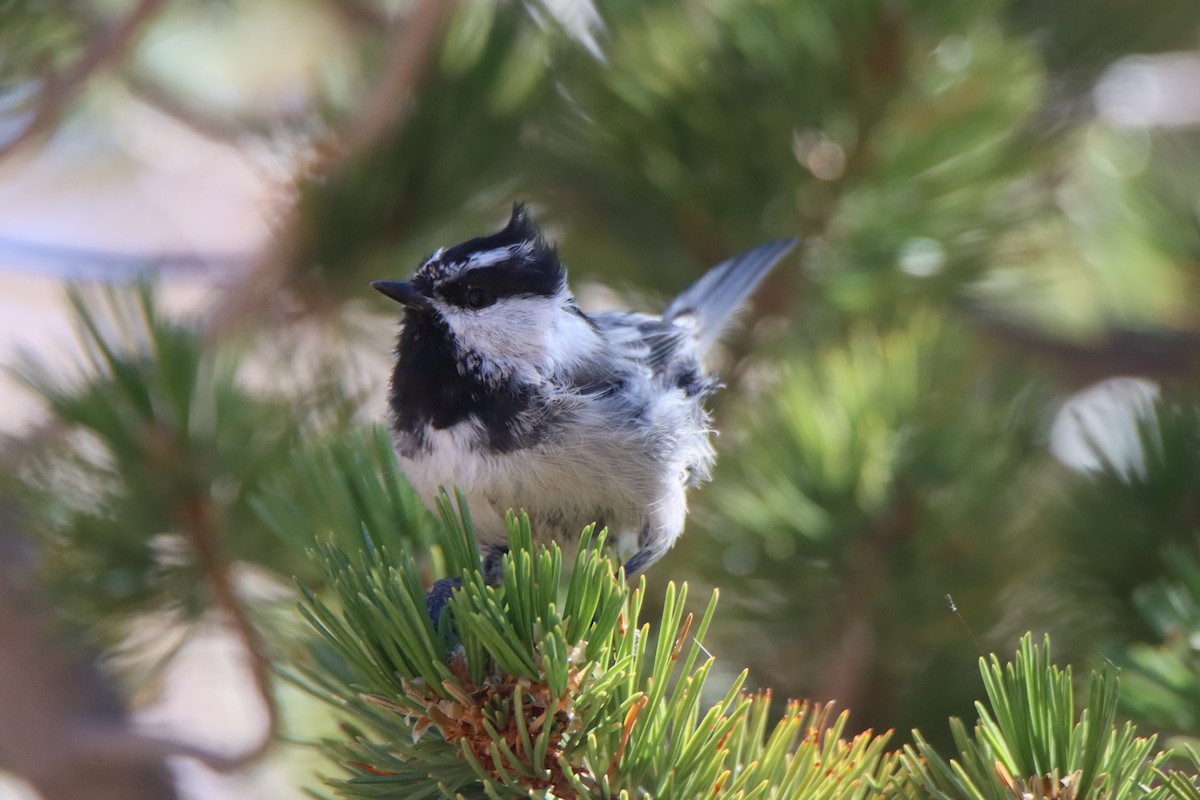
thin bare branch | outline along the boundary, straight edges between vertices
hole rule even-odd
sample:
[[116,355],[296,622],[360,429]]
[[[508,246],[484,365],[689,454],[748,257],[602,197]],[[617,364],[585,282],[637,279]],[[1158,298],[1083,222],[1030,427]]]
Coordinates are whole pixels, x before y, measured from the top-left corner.
[[151,735],[127,728],[118,728],[93,725],[83,726],[73,732],[70,742],[71,751],[82,761],[88,762],[126,765],[153,764],[171,757],[191,758],[218,773],[230,773],[246,766],[248,762],[243,755],[227,756],[198,745],[160,736]]
[[[456,4],[453,0],[422,0],[409,14],[392,25],[391,42],[375,87],[362,100],[347,122],[330,140],[316,148],[317,157],[309,169],[316,175],[332,175],[349,159],[373,146],[402,119],[406,106],[420,84],[431,61],[443,26]],[[245,319],[260,315],[271,297],[285,285],[289,269],[297,255],[304,222],[294,207],[284,216],[270,244],[264,250],[258,262],[243,281],[230,288],[213,314],[211,331],[218,332]]]
[[903,492],[899,492],[890,510],[866,531],[851,551],[850,568],[845,581],[844,599],[839,609],[838,635],[828,663],[824,666],[824,678],[816,696],[834,700],[842,707],[869,714],[881,701],[877,695],[881,687],[874,667],[879,646],[879,622],[881,590],[885,583],[889,555],[899,543],[914,536],[920,523],[920,509],[915,500]]
[[1138,330],[1114,328],[1099,333],[1089,340],[1075,341],[1057,338],[1050,334],[1000,317],[979,306],[967,306],[962,309],[966,317],[984,336],[998,347],[1050,365],[1058,379],[1069,386],[1081,387],[1115,376],[1138,376],[1160,381],[1187,382],[1200,373],[1200,334],[1189,331]]
[[367,0],[326,0],[337,14],[341,18],[354,27],[362,29],[378,29],[386,26],[389,22],[389,17],[379,6]]
[[273,744],[279,732],[280,716],[271,681],[271,665],[261,636],[250,620],[244,605],[238,596],[232,577],[230,560],[224,546],[223,535],[213,520],[211,506],[206,498],[194,497],[180,509],[181,520],[185,527],[212,589],[217,605],[226,615],[248,658],[251,677],[267,713],[267,728],[259,742],[241,754],[225,758],[218,756],[202,760],[220,771],[232,771],[251,764],[263,756]]
[[[215,113],[182,99],[179,94],[144,72],[136,69],[122,69],[119,74],[120,80],[133,96],[207,138],[227,142],[235,142],[246,136],[264,136],[270,133],[275,124],[273,119],[252,119]],[[286,124],[287,120],[280,120],[278,124]]]
[[133,9],[122,19],[106,28],[93,38],[76,64],[63,75],[46,80],[38,97],[32,117],[24,127],[0,146],[0,159],[10,155],[40,136],[52,130],[69,104],[95,74],[119,59],[127,52],[146,22],[156,14],[164,4],[165,0],[140,0]]
[[376,143],[401,117],[404,107],[421,79],[439,36],[443,24],[455,4],[446,0],[425,0],[395,28],[393,40],[374,91],[359,104],[357,112],[333,143],[343,157],[367,149]]

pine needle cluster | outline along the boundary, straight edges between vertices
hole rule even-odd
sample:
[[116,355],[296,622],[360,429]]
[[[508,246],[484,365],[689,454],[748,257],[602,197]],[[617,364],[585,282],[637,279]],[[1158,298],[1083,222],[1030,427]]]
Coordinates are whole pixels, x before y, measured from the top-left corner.
[[305,589],[304,614],[319,635],[295,680],[340,710],[344,737],[325,741],[322,748],[344,774],[326,779],[339,797],[725,798],[1008,800],[1061,800],[1193,797],[1195,775],[1165,768],[1171,753],[1116,719],[1120,683],[1114,668],[1093,673],[1084,709],[1076,708],[1072,671],[1054,665],[1048,636],[1039,646],[1026,634],[1013,661],[980,659],[984,693],[973,735],[958,718],[950,721],[957,752],[948,759],[917,730],[911,744],[889,751],[891,733],[849,732],[847,712],[835,716],[831,705],[792,701],[774,722],[770,692],[744,692],[745,670],[726,686],[714,686],[715,657],[703,646],[718,600],[715,592],[698,622],[685,609],[687,585],[668,584],[657,625],[641,620],[645,581],[630,589],[603,550],[604,534],[585,531],[572,569],[566,570],[558,545],[535,546],[526,516],[509,515],[509,549],[498,585],[487,585],[478,566],[465,502],[442,495],[439,506],[449,569],[463,578],[435,629],[425,610],[419,567],[410,556],[395,557],[369,539],[355,558],[329,543],[313,552],[325,568],[329,599]]

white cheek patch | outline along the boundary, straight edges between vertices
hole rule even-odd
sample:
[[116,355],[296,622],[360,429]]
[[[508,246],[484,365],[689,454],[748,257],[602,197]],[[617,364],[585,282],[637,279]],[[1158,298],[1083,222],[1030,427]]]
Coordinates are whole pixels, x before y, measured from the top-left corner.
[[544,349],[545,333],[550,326],[550,318],[553,312],[549,298],[533,298],[515,297],[502,299],[492,305],[480,310],[470,310],[449,306],[444,310],[444,317],[462,348],[488,359],[503,360],[527,359]]
[[566,312],[560,309],[554,318],[547,336],[547,347],[543,357],[547,368],[570,366],[594,356],[601,341],[595,329],[584,319],[573,313]]
[[558,295],[551,297],[518,297],[504,298],[484,309],[473,311],[450,306],[443,309],[443,316],[462,349],[479,359],[478,366],[486,372],[515,376],[535,370],[548,371],[570,365],[590,356],[601,343],[597,334],[587,322],[565,308],[566,295]]

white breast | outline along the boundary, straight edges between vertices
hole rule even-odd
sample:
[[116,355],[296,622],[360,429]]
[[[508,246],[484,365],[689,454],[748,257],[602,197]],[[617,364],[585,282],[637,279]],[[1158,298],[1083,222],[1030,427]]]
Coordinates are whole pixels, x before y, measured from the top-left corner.
[[[429,503],[442,485],[460,487],[467,499],[480,547],[506,542],[504,514],[510,508],[528,511],[538,540],[557,539],[570,552],[584,526],[600,519],[624,557],[636,550],[644,530],[666,550],[681,532],[686,512],[682,459],[677,436],[663,435],[665,431],[679,431],[679,400],[664,395],[661,407],[635,424],[628,418],[618,418],[598,407],[581,406],[558,435],[531,447],[498,454],[486,450],[484,431],[475,419],[426,433],[427,450],[412,457],[400,457],[401,467],[415,488]],[[706,433],[697,430],[691,439],[707,448]],[[660,425],[646,424],[659,414],[666,414]]]

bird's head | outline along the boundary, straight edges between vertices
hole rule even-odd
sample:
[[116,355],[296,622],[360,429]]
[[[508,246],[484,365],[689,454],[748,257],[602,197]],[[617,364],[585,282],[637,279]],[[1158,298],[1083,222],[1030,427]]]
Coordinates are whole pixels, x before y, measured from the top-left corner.
[[574,304],[566,283],[566,273],[552,246],[548,244],[522,204],[515,205],[508,225],[495,234],[470,240],[449,248],[440,248],[427,258],[409,281],[373,281],[373,288],[404,306],[404,332],[414,337],[447,339],[441,343],[455,352],[472,371],[506,373],[525,365],[532,365],[552,356],[554,334]]

